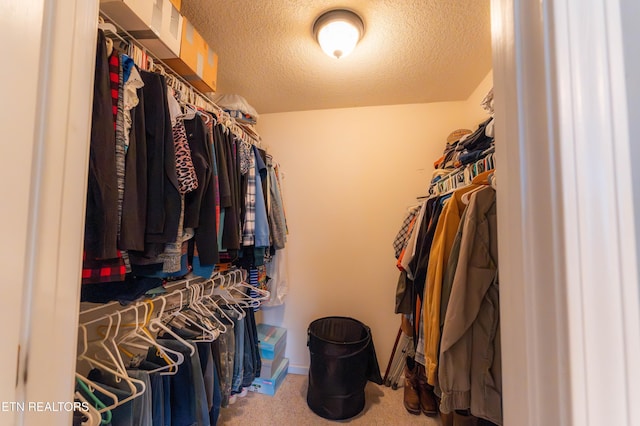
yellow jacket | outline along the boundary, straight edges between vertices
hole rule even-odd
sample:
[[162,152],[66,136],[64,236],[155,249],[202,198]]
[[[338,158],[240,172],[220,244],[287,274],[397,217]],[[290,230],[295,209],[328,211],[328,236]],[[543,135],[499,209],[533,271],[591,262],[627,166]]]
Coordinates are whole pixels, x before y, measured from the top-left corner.
[[438,368],[439,348],[441,335],[440,324],[440,309],[442,282],[445,270],[462,215],[466,206],[461,199],[464,194],[489,183],[487,179],[493,170],[479,174],[474,178],[471,185],[455,191],[444,207],[436,227],[430,252],[425,289],[425,296],[423,304],[426,368],[427,380],[429,384],[436,385],[438,374]]

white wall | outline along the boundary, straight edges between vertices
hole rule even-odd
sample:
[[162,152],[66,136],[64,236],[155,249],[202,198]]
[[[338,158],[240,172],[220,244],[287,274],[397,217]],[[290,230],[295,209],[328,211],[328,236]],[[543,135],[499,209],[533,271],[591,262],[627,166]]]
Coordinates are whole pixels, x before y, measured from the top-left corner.
[[306,335],[308,324],[316,318],[335,315],[354,317],[371,327],[382,373],[386,367],[399,326],[399,316],[394,313],[395,289],[398,275],[392,245],[407,208],[416,203],[416,197],[427,193],[434,160],[442,155],[448,133],[460,127],[474,128],[480,120],[467,118],[470,109],[466,102],[453,102],[309,111],[261,115],[258,129],[270,151],[281,165],[285,174],[284,193],[289,229],[288,251],[290,292],[283,307],[265,308],[261,322],[286,327],[288,331],[287,352],[292,367],[290,372],[304,372],[309,362]]
[[489,91],[493,86],[493,71],[490,71],[469,97],[465,103],[465,117],[468,129],[475,130],[478,124],[488,118],[487,114],[481,106],[482,102]]

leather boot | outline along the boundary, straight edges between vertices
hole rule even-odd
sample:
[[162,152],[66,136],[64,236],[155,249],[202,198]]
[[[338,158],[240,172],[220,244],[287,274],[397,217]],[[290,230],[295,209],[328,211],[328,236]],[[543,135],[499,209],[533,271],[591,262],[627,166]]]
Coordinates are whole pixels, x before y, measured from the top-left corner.
[[445,413],[441,412],[440,415],[442,423],[442,426],[454,426],[454,414],[453,412],[449,413]]
[[407,356],[405,369],[404,396],[403,401],[405,407],[409,413],[417,415],[421,414],[420,398],[419,398],[415,364],[413,358]]
[[454,415],[454,419],[453,426],[477,426],[478,422],[478,418],[470,415],[464,415],[457,412],[455,412]]
[[433,387],[428,384],[426,376],[425,367],[419,364],[417,366],[417,372],[418,388],[420,401],[420,405],[422,412],[426,415],[436,415],[438,412],[438,408],[433,390]]

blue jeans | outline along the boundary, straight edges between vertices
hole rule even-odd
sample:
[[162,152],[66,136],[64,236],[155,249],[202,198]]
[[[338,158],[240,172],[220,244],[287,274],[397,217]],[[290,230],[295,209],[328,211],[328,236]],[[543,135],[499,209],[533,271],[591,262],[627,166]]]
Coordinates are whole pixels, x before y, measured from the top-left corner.
[[[193,383],[194,374],[190,350],[176,340],[162,339],[157,339],[160,344],[183,354],[185,358],[183,363],[179,365],[177,373],[168,377],[170,392],[169,400],[170,408],[170,418],[172,426],[192,426],[197,424],[196,407],[196,395]],[[150,361],[163,365],[163,361],[155,353],[155,351],[150,351],[148,357]]]
[[165,405],[164,398],[165,394],[163,376],[158,373],[152,373],[150,376],[151,386],[152,408],[152,426],[166,426],[165,419]]
[[[227,407],[231,391],[234,367],[235,349],[235,334],[231,324],[226,324],[228,320],[224,320],[227,327],[227,331],[219,336],[212,344],[214,361],[217,367],[217,374],[220,392],[220,403],[221,407]],[[225,313],[230,317],[233,317],[231,312],[225,309]]]
[[191,355],[192,373],[192,385],[195,392],[195,397],[196,417],[198,426],[210,426],[209,417],[209,411],[202,367],[198,349],[195,350],[193,355]]
[[232,394],[241,392],[244,376],[244,362],[245,340],[245,318],[240,319],[234,319],[235,327],[234,326],[235,338],[235,347],[234,362],[232,383],[231,390]]
[[133,413],[133,426],[153,426],[152,421],[152,396],[153,392],[149,373],[142,370],[135,370],[127,370],[129,376],[135,379],[142,380],[145,384],[145,392],[141,395],[132,400],[133,405],[132,409]]
[[[130,401],[111,410],[112,415],[111,424],[113,426],[133,426],[133,401]],[[116,395],[119,400],[125,399],[131,395],[130,391],[117,388],[104,383],[106,381],[108,381],[108,377],[98,370],[94,369],[88,376],[89,379],[97,383],[106,390]],[[109,405],[113,403],[112,399],[96,389],[94,393],[98,399],[102,401],[105,405]]]

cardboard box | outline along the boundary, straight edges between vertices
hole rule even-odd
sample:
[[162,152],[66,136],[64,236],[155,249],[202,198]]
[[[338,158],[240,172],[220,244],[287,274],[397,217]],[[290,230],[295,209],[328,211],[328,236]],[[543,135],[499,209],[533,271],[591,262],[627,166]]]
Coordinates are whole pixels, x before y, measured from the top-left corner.
[[173,57],[179,57],[182,37],[183,19],[178,10],[170,0],[100,0],[100,9],[112,20],[127,31],[154,55],[160,58]]
[[273,360],[278,352],[284,352],[286,345],[286,337],[287,331],[286,329],[264,324],[258,324],[257,328],[259,344],[258,345],[260,350],[261,358]]
[[256,392],[273,396],[284,380],[288,372],[289,359],[284,358],[281,362],[275,373],[273,377],[267,379],[263,378],[256,378],[253,382],[249,388],[250,391]]
[[261,356],[261,371],[260,378],[269,378],[273,376],[276,370],[280,365],[280,364],[284,358],[285,348],[286,347],[282,346],[281,350],[274,355],[273,359],[269,359]]
[[179,57],[160,57],[164,62],[177,72],[196,88],[202,92],[215,92],[216,88],[218,61],[218,57],[189,21],[185,18],[183,22],[182,36],[181,40]]

